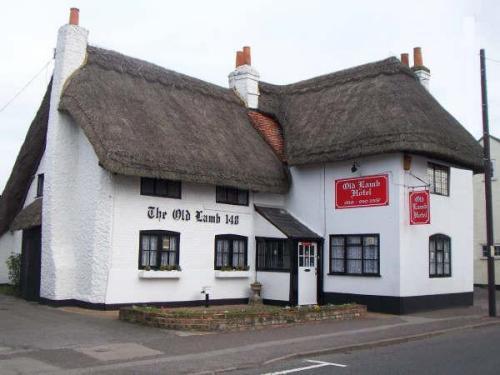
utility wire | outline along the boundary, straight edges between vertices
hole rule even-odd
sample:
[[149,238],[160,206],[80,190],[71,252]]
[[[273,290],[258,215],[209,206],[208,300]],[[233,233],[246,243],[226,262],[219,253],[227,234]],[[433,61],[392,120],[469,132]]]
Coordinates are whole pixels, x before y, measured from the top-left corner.
[[44,72],[51,62],[52,62],[53,58],[51,58],[42,68],[41,70],[37,72],[35,76],[28,81],[8,102],[0,108],[0,113],[4,111],[24,90],[43,72]]
[[493,62],[500,63],[500,60],[493,59],[489,58],[486,57],[485,59]]

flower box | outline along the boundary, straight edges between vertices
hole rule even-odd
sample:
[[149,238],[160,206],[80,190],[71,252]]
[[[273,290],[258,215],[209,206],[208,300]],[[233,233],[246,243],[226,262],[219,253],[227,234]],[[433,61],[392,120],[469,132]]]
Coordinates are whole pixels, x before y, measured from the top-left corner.
[[139,278],[144,279],[179,279],[182,271],[173,270],[171,271],[152,271],[142,270],[140,271],[139,272]]
[[215,277],[218,278],[249,278],[250,276],[250,271],[238,271],[234,270],[230,271],[222,271],[218,270],[216,271],[215,272]]

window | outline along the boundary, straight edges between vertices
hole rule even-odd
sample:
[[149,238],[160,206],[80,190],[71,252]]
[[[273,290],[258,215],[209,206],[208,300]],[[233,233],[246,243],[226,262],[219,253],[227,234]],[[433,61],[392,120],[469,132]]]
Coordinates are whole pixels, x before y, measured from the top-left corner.
[[290,250],[285,239],[275,239],[257,238],[257,271],[270,271],[289,272],[291,260],[290,257]]
[[429,183],[430,187],[429,188],[431,193],[440,195],[449,196],[449,174],[450,170],[449,167],[436,164],[432,163],[428,163],[428,167],[427,171]]
[[[487,245],[483,245],[482,248],[482,253],[483,257],[488,257],[489,254],[488,247]],[[500,256],[500,245],[495,245],[494,248],[494,256]]]
[[174,269],[178,269],[179,263],[179,242],[180,236],[178,232],[160,231],[140,231],[140,245],[139,268],[142,269],[153,269],[157,270],[166,269],[170,270]]
[[216,203],[223,203],[237,205],[243,205],[248,206],[249,202],[249,194],[248,190],[243,190],[229,187],[217,186],[216,189]]
[[174,198],[181,199],[181,181],[175,181],[162,179],[146,178],[141,178],[141,195],[156,196]]
[[365,234],[361,235],[330,235],[330,274],[346,275],[380,276],[380,247],[378,234]]
[[447,235],[437,234],[430,237],[429,242],[429,273],[430,277],[447,277],[451,276],[451,239]]
[[215,238],[215,269],[219,269],[229,268],[239,270],[247,270],[247,237],[232,235],[217,235]]
[[496,159],[491,159],[491,165],[490,169],[491,173],[490,172],[491,178],[492,180],[496,180]]
[[37,197],[41,197],[43,196],[44,180],[44,174],[39,174],[37,178]]

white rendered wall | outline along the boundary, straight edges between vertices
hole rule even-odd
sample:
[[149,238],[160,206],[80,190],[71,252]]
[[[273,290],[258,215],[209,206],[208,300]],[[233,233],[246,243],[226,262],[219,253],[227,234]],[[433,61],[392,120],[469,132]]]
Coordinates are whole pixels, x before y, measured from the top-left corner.
[[[400,269],[401,285],[401,296],[411,296],[452,293],[469,292],[473,291],[473,220],[472,179],[472,172],[468,170],[450,168],[450,197],[431,194],[431,225],[409,225],[408,190],[403,191],[400,213],[401,223],[401,265]],[[452,277],[434,278],[429,278],[429,236],[437,233],[441,233],[451,237],[451,251]],[[412,155],[411,173],[427,182],[427,165],[428,161],[446,165],[446,163]],[[422,183],[406,173],[404,181],[406,185],[421,185]]]
[[[483,256],[482,250],[482,246],[486,244],[485,196],[484,187],[484,174],[476,174],[473,178],[474,212],[474,283],[486,285],[488,281],[487,272],[487,258]],[[500,165],[500,142],[494,138],[490,138],[490,145],[491,159],[494,160],[495,172],[492,182],[493,212],[494,234],[496,244],[500,244],[500,181],[499,176],[500,170],[498,169]],[[500,256],[495,257],[495,280],[497,285],[500,285]]]
[[[357,172],[351,173],[352,161],[313,166],[291,168],[292,180],[292,187],[287,202],[287,208],[306,225],[325,239],[323,252],[324,282],[324,291],[328,292],[394,296],[399,295],[399,189],[401,169],[401,156],[396,154],[359,159],[355,161],[360,165]],[[380,271],[381,277],[368,277],[329,275],[329,236],[335,234],[367,234],[374,233],[380,234]],[[334,186],[335,180],[346,178],[380,174],[389,174],[389,206],[343,209],[335,209],[334,199],[335,195]]]
[[[255,246],[253,194],[250,194],[249,206],[241,206],[215,203],[215,186],[182,183],[182,199],[146,196],[140,195],[140,179],[136,177],[114,176],[115,188],[115,199],[113,229],[112,266],[109,276],[108,289],[106,303],[111,304],[141,302],[174,302],[200,300],[205,297],[200,293],[203,287],[210,286],[210,299],[248,298],[250,292],[249,286],[255,279]],[[140,230],[164,230],[180,232],[180,264],[182,271],[179,279],[140,279],[138,265],[139,253],[139,234]],[[214,268],[215,238],[219,234],[234,234],[248,237],[248,263],[250,270],[248,278],[233,278],[223,279],[217,278]],[[197,222],[195,216],[196,210],[201,210],[206,214],[220,214],[221,223],[209,223]],[[147,211],[150,206],[156,207],[163,211],[167,211],[167,217],[161,220],[148,218]],[[189,221],[173,220],[171,212],[175,209],[189,210],[191,217]],[[224,223],[226,214],[240,217],[238,225]]]
[[21,253],[22,237],[22,232],[20,231],[10,232],[12,231],[8,231],[1,236],[0,237],[0,284],[10,283],[8,276],[8,269],[6,263],[8,257],[13,253]]
[[257,271],[257,279],[262,285],[261,297],[265,299],[281,301],[289,301],[290,277],[290,273],[286,272],[267,272]]

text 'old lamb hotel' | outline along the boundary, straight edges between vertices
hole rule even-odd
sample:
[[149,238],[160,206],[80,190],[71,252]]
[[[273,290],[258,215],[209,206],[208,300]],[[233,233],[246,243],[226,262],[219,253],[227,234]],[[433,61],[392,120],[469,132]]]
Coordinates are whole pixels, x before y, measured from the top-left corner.
[[7,282],[4,260],[12,251],[23,253],[22,285],[24,297],[55,305],[74,304],[103,308],[142,303],[169,305],[200,304],[206,290],[214,303],[243,303],[249,298],[251,282],[261,282],[264,302],[287,305],[359,302],[373,310],[405,313],[417,310],[472,303],[473,277],[473,216],[472,175],[482,171],[482,149],[473,138],[428,92],[430,72],[424,65],[420,48],[414,49],[414,66],[410,69],[407,54],[400,61],[394,57],[288,85],[263,83],[252,65],[248,46],[237,53],[235,70],[229,74],[229,88],[220,87],[122,54],[88,45],[88,31],[78,25],[78,10],[72,9],[70,23],[59,30],[53,76],[39,110],[29,130],[0,201],[0,282]]

